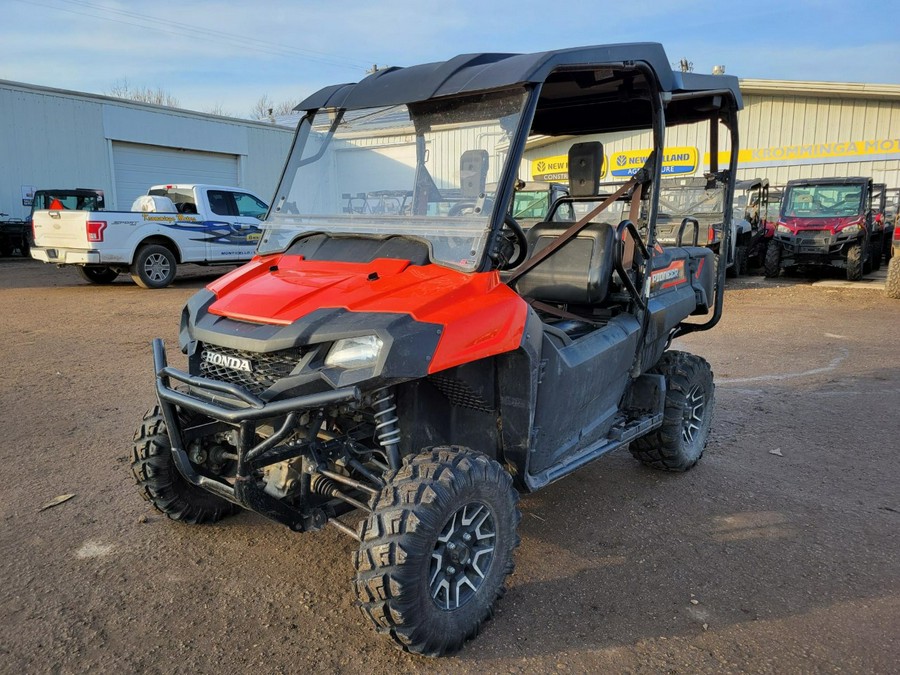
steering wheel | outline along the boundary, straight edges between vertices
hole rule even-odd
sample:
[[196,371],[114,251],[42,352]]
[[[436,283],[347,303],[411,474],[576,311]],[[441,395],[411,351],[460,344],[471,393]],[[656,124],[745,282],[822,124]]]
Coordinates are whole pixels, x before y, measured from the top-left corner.
[[469,201],[460,201],[451,206],[448,212],[448,216],[452,217],[471,214],[475,212],[476,204],[475,200]]
[[[513,269],[523,263],[528,255],[528,245],[526,236],[522,227],[512,216],[507,214],[504,218],[503,225],[511,231],[509,233],[501,231],[500,236],[501,238],[500,249],[497,254],[498,265],[497,269],[504,270]],[[507,251],[514,256],[511,258],[507,255]],[[510,252],[509,247],[515,247]]]

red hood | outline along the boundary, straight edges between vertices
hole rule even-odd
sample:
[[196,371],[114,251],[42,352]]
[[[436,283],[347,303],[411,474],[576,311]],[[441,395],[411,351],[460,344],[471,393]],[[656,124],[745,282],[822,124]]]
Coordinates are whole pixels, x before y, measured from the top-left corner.
[[324,308],[341,308],[354,312],[406,313],[416,320],[445,326],[430,372],[519,348],[527,314],[527,304],[501,281],[497,272],[464,273],[434,264],[419,266],[404,260],[378,259],[368,263],[354,263],[305,260],[301,257],[276,255],[258,258],[207,286],[218,297],[208,310],[212,314],[261,323],[288,325],[317,310]]
[[857,215],[852,216],[838,217],[796,217],[784,216],[780,218],[779,222],[790,227],[793,231],[808,230],[828,230],[833,234],[844,227],[851,224],[862,224],[864,220],[863,216]]

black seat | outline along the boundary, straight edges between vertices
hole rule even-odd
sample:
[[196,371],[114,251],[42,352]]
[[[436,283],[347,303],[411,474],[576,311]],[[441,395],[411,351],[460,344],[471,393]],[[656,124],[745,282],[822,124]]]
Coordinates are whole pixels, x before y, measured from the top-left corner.
[[[606,300],[614,267],[613,263],[616,240],[615,228],[607,223],[590,223],[574,238],[557,251],[517,280],[516,287],[521,296],[544,302],[586,305],[597,305]],[[571,225],[570,223],[541,222],[530,228],[526,235],[531,256],[549,245]]]

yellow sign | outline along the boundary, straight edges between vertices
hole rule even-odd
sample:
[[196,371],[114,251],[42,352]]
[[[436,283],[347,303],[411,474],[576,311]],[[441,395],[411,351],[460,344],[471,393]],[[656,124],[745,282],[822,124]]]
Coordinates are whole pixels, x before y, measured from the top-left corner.
[[[688,146],[666,147],[663,155],[662,172],[663,176],[694,174],[698,167],[699,152],[696,147]],[[610,157],[611,176],[624,177],[633,175],[643,167],[651,152],[649,149],[614,152]]]
[[[738,153],[738,162],[745,165],[758,164],[820,163],[834,162],[847,157],[858,157],[871,159],[875,156],[896,155],[900,154],[900,139],[883,139],[828,143],[818,143],[741,149]],[[719,153],[719,165],[725,167],[729,159],[729,151],[723,151]],[[704,162],[708,165],[710,157],[709,153],[705,153]]]
[[[568,167],[568,155],[556,155],[554,156],[540,158],[533,160],[531,166],[532,180],[537,181],[559,181],[566,182],[569,180]],[[604,155],[601,171],[601,178],[606,175],[607,167],[606,157]]]

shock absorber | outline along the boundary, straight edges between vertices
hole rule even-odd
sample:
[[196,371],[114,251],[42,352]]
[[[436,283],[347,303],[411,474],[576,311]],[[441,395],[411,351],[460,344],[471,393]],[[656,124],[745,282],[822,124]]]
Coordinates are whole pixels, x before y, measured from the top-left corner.
[[399,446],[400,436],[399,419],[395,412],[397,408],[394,393],[391,387],[385,387],[374,392],[372,405],[376,424],[375,431],[378,442],[385,450],[391,468],[396,469],[400,467],[400,459]]

